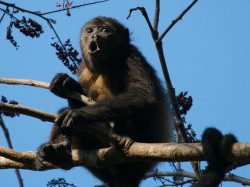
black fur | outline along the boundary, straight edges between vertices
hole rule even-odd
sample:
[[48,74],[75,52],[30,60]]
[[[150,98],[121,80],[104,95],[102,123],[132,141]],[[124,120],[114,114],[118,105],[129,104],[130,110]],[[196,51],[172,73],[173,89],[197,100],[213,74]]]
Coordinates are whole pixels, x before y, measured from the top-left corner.
[[[60,74],[56,75],[51,84],[51,91],[61,97],[66,98],[68,91],[75,91],[83,93],[97,102],[96,104],[90,106],[86,106],[75,100],[69,98],[69,108],[61,110],[51,133],[50,142],[41,146],[38,150],[38,157],[35,163],[37,169],[43,169],[42,161],[47,160],[64,169],[68,169],[71,162],[70,153],[70,149],[76,149],[76,148],[88,150],[109,147],[110,144],[98,139],[90,134],[74,131],[75,127],[81,128],[90,123],[94,125],[106,124],[110,121],[114,122],[113,132],[121,135],[128,136],[135,141],[151,143],[154,142],[165,142],[171,140],[172,130],[172,120],[166,96],[159,80],[154,70],[145,59],[135,46],[130,44],[128,29],[114,19],[105,17],[97,17],[86,24],[82,30],[81,41],[81,47],[84,61],[79,78],[79,83],[75,81],[66,74]],[[155,163],[131,163],[118,165],[112,167],[104,168],[87,167],[94,175],[106,183],[111,187],[137,187],[145,174],[152,169]],[[50,149],[56,144],[62,151],[54,151]]]
[[232,145],[236,142],[237,142],[237,139],[231,134],[230,134],[223,136],[221,132],[214,128],[207,128],[204,132],[202,136],[202,141],[203,151],[205,158],[208,163],[205,174],[201,176],[200,181],[199,179],[198,184],[192,186],[199,187],[216,187],[220,184],[223,179],[228,168],[232,163],[232,162],[226,160],[224,156],[230,153]]

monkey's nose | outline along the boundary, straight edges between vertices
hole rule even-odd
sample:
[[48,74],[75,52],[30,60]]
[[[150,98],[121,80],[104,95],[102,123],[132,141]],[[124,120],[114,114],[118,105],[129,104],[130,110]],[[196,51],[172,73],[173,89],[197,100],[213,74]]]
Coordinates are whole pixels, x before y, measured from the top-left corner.
[[94,39],[98,38],[97,37],[97,34],[92,34],[91,38]]

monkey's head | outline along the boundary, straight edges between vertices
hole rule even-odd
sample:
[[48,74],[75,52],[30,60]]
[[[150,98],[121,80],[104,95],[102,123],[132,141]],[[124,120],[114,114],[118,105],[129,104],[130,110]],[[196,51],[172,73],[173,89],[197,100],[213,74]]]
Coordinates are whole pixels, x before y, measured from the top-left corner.
[[112,68],[120,66],[118,63],[122,63],[123,56],[127,54],[130,40],[129,37],[129,30],[117,21],[111,18],[105,17],[96,17],[87,23],[83,28],[81,34],[81,48],[84,61],[87,67],[91,72],[96,73],[102,73]]

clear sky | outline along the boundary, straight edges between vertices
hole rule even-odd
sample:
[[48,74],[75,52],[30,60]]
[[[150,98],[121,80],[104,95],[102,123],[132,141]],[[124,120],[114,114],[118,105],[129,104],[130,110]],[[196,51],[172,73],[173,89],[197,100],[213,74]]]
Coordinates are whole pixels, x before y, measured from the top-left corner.
[[[167,63],[172,82],[177,94],[181,91],[188,91],[193,98],[194,104],[187,117],[187,122],[192,124],[198,138],[206,127],[211,126],[216,127],[224,133],[234,133],[238,138],[240,142],[250,142],[250,124],[249,120],[250,112],[250,87],[249,83],[250,77],[250,0],[208,0],[200,0],[168,34],[163,41],[163,45]],[[145,6],[152,21],[154,14],[154,0],[111,0],[105,3],[76,9],[71,11],[71,17],[67,17],[65,12],[46,16],[57,21],[55,28],[64,42],[69,38],[74,46],[79,50],[79,38],[82,25],[92,18],[99,15],[113,17],[117,19],[128,27],[131,31],[132,43],[136,45],[157,71],[158,75],[162,78],[158,57],[146,23],[139,11],[133,13],[130,19],[126,19],[130,8]],[[6,39],[6,29],[9,24],[9,18],[6,16],[0,25],[0,77],[24,78],[50,82],[54,75],[59,72],[70,73],[64,65],[57,59],[54,48],[49,45],[55,41],[51,39],[54,35],[44,20],[25,14],[25,16],[33,18],[44,26],[44,33],[39,39],[29,39],[13,29],[13,34],[20,47],[18,51]],[[12,119],[3,117],[9,130],[14,148],[21,151],[36,150],[39,145],[47,141],[52,124],[41,122],[40,120],[25,116]],[[56,97],[47,90],[39,88],[33,88],[26,86],[0,85],[0,96],[4,95],[10,100],[15,100],[24,105],[34,108],[54,113],[60,108],[66,105],[66,101]],[[54,178],[63,177],[69,182],[74,183],[77,187],[84,186],[89,187],[102,183],[82,168],[75,168],[69,171],[55,170],[42,172],[26,171],[22,170],[21,173],[26,187],[44,187],[48,181]],[[160,23],[159,27],[161,32],[176,18],[191,1],[179,1],[169,0],[161,2]],[[61,1],[42,0],[26,0],[22,1],[7,1],[29,10],[45,12],[56,9],[56,3]],[[0,170],[0,186],[19,186],[13,170]],[[243,167],[232,172],[235,174],[249,178],[249,167]],[[148,187],[160,185],[151,179],[143,182],[141,187]],[[160,166],[160,171],[172,171],[167,162]],[[0,130],[0,146],[7,146],[3,133]],[[241,186],[241,184],[225,182],[223,186]],[[190,171],[189,164],[185,164],[183,169]],[[85,3],[87,1],[77,0],[75,4]]]

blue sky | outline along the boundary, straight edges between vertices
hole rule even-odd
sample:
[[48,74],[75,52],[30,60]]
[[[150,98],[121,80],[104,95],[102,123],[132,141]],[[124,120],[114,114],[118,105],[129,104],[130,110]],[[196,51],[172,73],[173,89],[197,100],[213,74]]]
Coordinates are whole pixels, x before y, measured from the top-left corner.
[[[192,123],[198,138],[206,127],[211,126],[217,127],[224,133],[234,133],[238,138],[240,142],[249,142],[250,124],[249,120],[250,112],[250,88],[249,84],[250,76],[250,1],[246,0],[237,1],[229,0],[199,1],[167,35],[162,42],[170,75],[177,94],[181,91],[188,91],[193,98],[194,104],[187,117],[187,122]],[[71,11],[71,17],[67,17],[65,12],[46,16],[57,21],[55,28],[64,42],[69,38],[74,46],[79,50],[79,38],[82,25],[92,18],[100,15],[114,17],[127,26],[131,30],[132,43],[136,45],[157,71],[159,76],[163,78],[157,55],[147,24],[139,11],[133,13],[129,20],[126,19],[130,8],[145,6],[152,21],[154,14],[154,1],[150,0],[111,0],[106,3],[85,7]],[[16,31],[12,32],[20,47],[18,51],[6,39],[6,30],[10,19],[6,16],[0,25],[0,77],[24,78],[50,82],[54,75],[59,72],[70,73],[67,69],[56,57],[54,48],[49,45],[55,41],[50,39],[55,36],[43,19],[35,18],[39,23],[43,25],[45,32],[39,39],[30,39]],[[4,117],[5,123],[9,130],[14,148],[21,151],[36,150],[39,145],[47,141],[52,124],[41,122],[40,120],[25,116],[12,119]],[[50,93],[45,89],[22,86],[0,85],[0,95],[6,96],[9,100],[13,99],[26,106],[54,113],[61,107],[66,106],[66,102]],[[54,178],[63,177],[69,182],[73,182],[77,186],[84,186],[89,187],[102,183],[82,168],[75,168],[69,171],[55,170],[43,172],[26,171],[22,170],[21,173],[26,187],[45,186],[48,181]],[[159,29],[161,33],[171,22],[192,1],[179,1],[169,0],[161,2],[161,7]],[[21,1],[7,1],[27,9],[44,12],[56,9],[55,4],[61,1],[42,0],[33,1],[25,0]],[[0,186],[19,186],[13,170],[0,170]],[[236,170],[232,173],[249,178],[249,167],[244,167]],[[147,187],[160,185],[151,179],[143,182],[141,187]],[[171,171],[169,164],[165,163],[160,166],[160,171]],[[0,145],[7,146],[2,132],[0,130]],[[225,182],[223,186],[242,186],[236,183]],[[87,1],[77,0],[75,4],[81,4]],[[189,164],[184,164],[184,169],[190,170]],[[26,17],[34,18],[33,16],[26,14]]]

